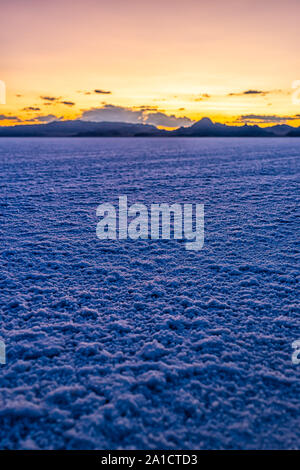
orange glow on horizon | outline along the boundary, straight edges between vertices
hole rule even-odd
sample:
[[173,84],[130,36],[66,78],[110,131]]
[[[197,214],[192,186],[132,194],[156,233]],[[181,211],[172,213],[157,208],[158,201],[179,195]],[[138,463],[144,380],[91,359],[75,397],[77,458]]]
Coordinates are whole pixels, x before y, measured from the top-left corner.
[[266,0],[263,4],[258,0],[215,0],[209,2],[198,0],[154,2],[110,0],[109,4],[101,0],[65,0],[48,2],[12,0],[1,7],[5,21],[0,30],[1,57],[0,68],[0,79],[7,83],[7,103],[0,108],[0,126],[46,122],[52,119],[77,119],[90,110],[99,109],[99,116],[115,116],[120,109],[120,117],[136,118],[141,122],[153,113],[153,121],[166,123],[157,127],[172,128],[190,124],[205,116],[222,123],[240,125],[246,122],[267,126],[278,123],[300,126],[300,106],[292,103],[292,82],[300,78],[298,43],[298,19],[300,15],[300,4],[298,0],[287,0],[284,5],[278,0]]

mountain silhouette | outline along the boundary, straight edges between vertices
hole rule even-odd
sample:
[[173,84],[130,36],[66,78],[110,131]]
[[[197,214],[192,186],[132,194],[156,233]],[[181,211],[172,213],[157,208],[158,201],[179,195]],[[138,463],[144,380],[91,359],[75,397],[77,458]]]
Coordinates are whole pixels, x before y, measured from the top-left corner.
[[174,135],[182,136],[199,137],[267,137],[269,136],[268,132],[256,125],[252,126],[247,125],[239,126],[228,126],[224,124],[218,123],[214,123],[208,118],[204,118],[187,128],[181,127],[180,129],[173,131]]
[[6,126],[0,127],[0,137],[300,137],[300,127],[297,128],[286,125],[279,125],[263,128],[256,125],[229,126],[225,124],[218,123],[214,123],[208,118],[204,118],[189,127],[183,127],[170,131],[159,129],[153,125],[143,124],[137,124],[122,122],[95,122],[78,120],[60,121],[55,121],[45,124]]

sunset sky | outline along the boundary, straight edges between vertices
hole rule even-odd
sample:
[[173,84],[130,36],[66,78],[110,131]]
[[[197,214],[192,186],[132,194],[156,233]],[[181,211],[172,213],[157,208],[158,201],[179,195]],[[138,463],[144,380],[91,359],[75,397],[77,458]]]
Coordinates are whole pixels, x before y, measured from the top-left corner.
[[7,89],[6,105],[0,105],[0,125],[39,123],[59,119],[109,120],[147,123],[165,127],[188,125],[206,115],[216,121],[236,124],[249,123],[266,125],[281,123],[300,126],[300,106],[292,102],[292,83],[300,78],[299,22],[300,16],[300,0],[151,0],[54,0],[50,1],[30,0],[0,0],[1,12],[0,47],[0,80],[5,81]]

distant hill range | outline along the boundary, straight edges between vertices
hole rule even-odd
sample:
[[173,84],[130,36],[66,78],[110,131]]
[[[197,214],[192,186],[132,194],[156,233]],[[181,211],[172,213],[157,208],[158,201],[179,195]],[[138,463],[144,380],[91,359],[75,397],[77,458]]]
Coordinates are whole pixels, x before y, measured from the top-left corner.
[[204,118],[189,127],[183,127],[170,131],[159,129],[151,125],[126,123],[122,122],[93,122],[77,120],[61,121],[56,121],[45,124],[21,125],[0,127],[0,137],[300,137],[300,127],[297,128],[286,125],[277,125],[262,128],[256,125],[229,126],[224,124],[214,123],[208,118]]

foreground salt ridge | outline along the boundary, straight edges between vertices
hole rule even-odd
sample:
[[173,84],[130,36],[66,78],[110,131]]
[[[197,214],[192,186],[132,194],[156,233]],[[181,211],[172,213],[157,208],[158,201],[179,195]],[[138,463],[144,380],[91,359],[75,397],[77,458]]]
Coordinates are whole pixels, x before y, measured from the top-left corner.
[[[2,169],[1,177],[7,188],[3,203],[6,225],[2,226],[4,267],[1,277],[2,336],[7,343],[7,364],[1,367],[0,420],[0,448],[175,448],[297,448],[299,440],[299,369],[291,364],[291,342],[300,337],[296,285],[298,273],[296,261],[296,201],[300,146],[298,142],[176,141],[44,141],[2,141],[0,145]],[[101,200],[110,201],[121,192],[141,201],[198,200],[206,204],[206,242],[204,250],[196,254],[183,251],[180,241],[127,241],[99,243],[95,235],[95,208]]]

